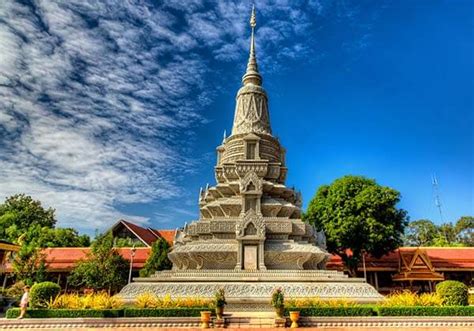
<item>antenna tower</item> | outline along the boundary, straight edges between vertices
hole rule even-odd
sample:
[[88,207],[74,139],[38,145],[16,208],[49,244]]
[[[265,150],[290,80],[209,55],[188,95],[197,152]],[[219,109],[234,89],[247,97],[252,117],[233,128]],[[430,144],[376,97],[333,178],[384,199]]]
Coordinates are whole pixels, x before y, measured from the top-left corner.
[[432,176],[432,183],[434,200],[435,204],[438,209],[440,216],[440,222],[443,223],[444,221],[442,210],[442,206],[440,198],[439,189],[439,184],[435,173]]

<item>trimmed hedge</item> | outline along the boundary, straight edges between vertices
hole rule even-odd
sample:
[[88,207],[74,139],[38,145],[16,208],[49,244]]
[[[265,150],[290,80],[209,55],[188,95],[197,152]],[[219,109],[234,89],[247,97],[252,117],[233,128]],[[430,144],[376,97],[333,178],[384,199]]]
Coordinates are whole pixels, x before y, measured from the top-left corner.
[[285,308],[285,315],[289,315],[289,311],[300,311],[300,316],[371,316],[376,315],[374,311],[373,306],[364,306],[360,306],[342,307],[311,307],[289,308]]
[[37,283],[32,286],[30,292],[30,296],[31,306],[34,308],[46,308],[51,299],[56,297],[59,293],[61,289],[58,284],[51,282],[47,281],[45,282]]
[[214,314],[214,310],[207,307],[203,307],[199,308],[128,308],[124,309],[124,317],[199,317],[201,311],[212,311]]
[[[28,309],[27,312],[26,317],[33,318],[80,318],[89,317],[93,318],[116,317],[199,317],[201,311],[208,310],[213,312],[213,309],[206,307],[202,307],[200,308],[162,308],[158,309],[150,308],[103,309]],[[10,308],[6,314],[6,318],[15,318],[19,316],[20,312],[20,308]]]
[[[79,318],[90,317],[94,318],[115,317],[123,317],[124,314],[123,309],[105,309],[101,310],[91,309],[28,309],[25,317],[34,318]],[[20,312],[20,308],[10,308],[6,314],[6,318],[15,318],[19,316]]]
[[379,316],[474,316],[474,306],[422,306],[400,307],[382,307],[378,306],[380,307],[375,307],[375,310]]
[[[300,311],[301,316],[390,316],[474,316],[474,306],[443,306],[439,307],[433,306],[390,307],[374,306],[362,306],[340,307],[312,307],[290,308],[285,308],[285,315],[289,315],[289,311]],[[104,310],[88,309],[28,309],[25,317],[34,318],[82,318],[89,317],[94,318],[117,317],[199,317],[201,311],[208,310],[214,314],[214,310],[207,307],[200,308],[162,308],[158,309],[148,308],[102,309]],[[15,318],[19,316],[20,312],[20,308],[10,308],[6,314],[6,318]]]
[[468,287],[464,283],[457,281],[452,280],[448,280],[440,283],[436,285],[436,292],[442,299],[444,305],[449,306],[465,306],[469,305],[468,298]]

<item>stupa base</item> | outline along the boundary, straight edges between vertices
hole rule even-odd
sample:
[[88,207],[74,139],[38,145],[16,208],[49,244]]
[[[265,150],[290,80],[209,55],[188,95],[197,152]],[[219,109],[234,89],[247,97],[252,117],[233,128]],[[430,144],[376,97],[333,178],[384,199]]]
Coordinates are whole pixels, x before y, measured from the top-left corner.
[[213,298],[215,291],[220,288],[224,288],[228,305],[226,310],[237,311],[271,310],[270,301],[272,292],[277,288],[281,288],[284,292],[286,298],[348,299],[360,303],[376,303],[384,298],[369,284],[360,278],[349,278],[341,272],[322,270],[267,270],[263,271],[257,270],[250,271],[246,270],[189,270],[187,271],[165,271],[156,273],[153,277],[145,278],[135,278],[133,282],[124,287],[119,294],[127,301],[132,302],[141,293],[151,293],[161,296],[169,295],[182,298],[190,297]]

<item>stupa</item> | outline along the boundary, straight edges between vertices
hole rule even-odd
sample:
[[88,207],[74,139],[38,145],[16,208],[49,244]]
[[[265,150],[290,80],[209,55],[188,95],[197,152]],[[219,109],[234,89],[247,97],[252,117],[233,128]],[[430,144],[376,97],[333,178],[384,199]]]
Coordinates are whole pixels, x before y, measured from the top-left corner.
[[325,249],[324,233],[319,233],[310,225],[301,220],[302,197],[299,192],[285,186],[287,171],[285,164],[285,151],[278,139],[272,135],[268,106],[268,96],[262,85],[262,77],[258,69],[255,46],[256,15],[253,8],[250,21],[251,33],[249,58],[246,71],[242,78],[242,86],[237,93],[234,119],[231,136],[224,138],[221,145],[217,147],[217,163],[215,167],[216,186],[202,188],[199,194],[199,219],[177,230],[173,247],[168,256],[173,264],[172,270],[158,272],[150,278],[135,278],[133,282],[122,289],[121,295],[130,301],[140,293],[149,292],[162,296],[169,294],[174,297],[212,297],[217,288],[225,288],[229,309],[268,309],[272,291],[276,288],[282,288],[287,297],[349,298],[361,302],[375,302],[381,300],[381,295],[361,278],[350,278],[342,272],[324,270],[326,262],[330,256]]

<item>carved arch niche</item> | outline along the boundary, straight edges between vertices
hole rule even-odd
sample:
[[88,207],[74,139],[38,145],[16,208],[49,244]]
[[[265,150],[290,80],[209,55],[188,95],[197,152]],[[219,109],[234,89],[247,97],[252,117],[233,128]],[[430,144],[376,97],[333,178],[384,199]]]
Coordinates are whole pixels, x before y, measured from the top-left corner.
[[252,171],[246,174],[244,178],[241,180],[240,187],[242,198],[242,213],[250,212],[252,210],[257,214],[261,214],[261,199],[262,185],[261,180],[256,173]]
[[253,223],[254,222],[249,222],[244,230],[244,236],[256,236],[257,234],[257,229]]
[[240,181],[240,190],[242,194],[261,194],[262,189],[262,185],[261,180],[258,176],[254,171],[251,171],[246,174],[244,178]]
[[265,226],[265,222],[262,216],[257,214],[251,210],[251,211],[246,212],[241,221],[236,224],[236,238],[238,242],[238,248],[237,261],[235,269],[239,270],[242,269],[249,269],[248,258],[251,257],[251,264],[250,269],[266,270],[264,258]]

